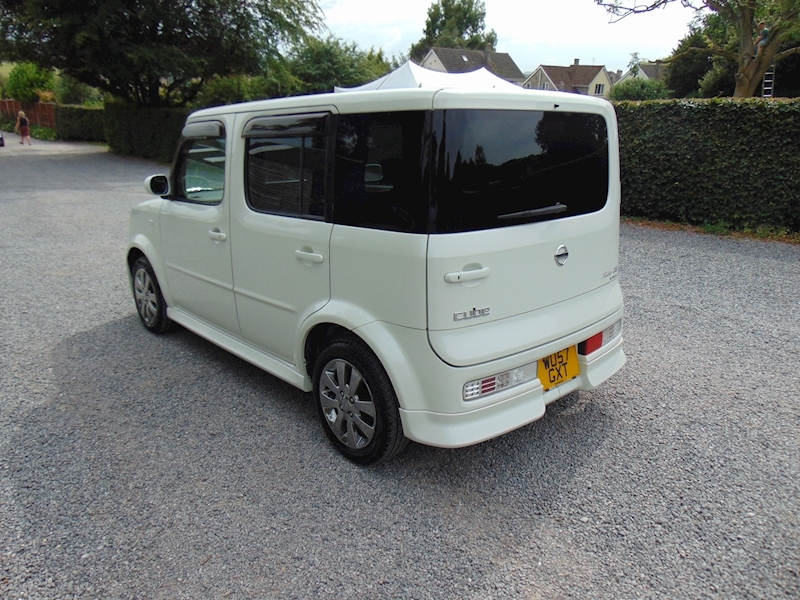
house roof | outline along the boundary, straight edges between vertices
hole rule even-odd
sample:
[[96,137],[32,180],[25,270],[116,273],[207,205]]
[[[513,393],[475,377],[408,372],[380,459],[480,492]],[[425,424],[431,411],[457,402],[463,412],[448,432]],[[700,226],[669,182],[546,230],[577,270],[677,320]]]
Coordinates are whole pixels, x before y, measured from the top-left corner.
[[603,66],[591,65],[579,65],[573,64],[568,67],[541,65],[541,68],[547,76],[559,90],[564,91],[576,90],[579,87],[587,87],[604,68]]
[[506,80],[517,80],[521,81],[525,79],[524,75],[508,53],[463,49],[443,48],[435,47],[430,50],[436,55],[448,73],[464,73],[483,68]]
[[663,63],[659,62],[657,63],[639,63],[639,69],[645,74],[648,79],[657,80],[663,79],[666,73],[668,67],[668,63]]

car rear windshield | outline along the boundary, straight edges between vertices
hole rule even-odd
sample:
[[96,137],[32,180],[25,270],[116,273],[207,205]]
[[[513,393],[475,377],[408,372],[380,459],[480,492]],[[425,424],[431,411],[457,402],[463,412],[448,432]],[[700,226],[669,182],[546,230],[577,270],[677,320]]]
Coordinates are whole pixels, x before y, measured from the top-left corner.
[[606,205],[609,187],[608,133],[604,117],[594,114],[547,111],[481,110],[448,110],[433,112],[433,162],[431,224],[431,233],[452,233],[494,228],[574,216],[598,211]]

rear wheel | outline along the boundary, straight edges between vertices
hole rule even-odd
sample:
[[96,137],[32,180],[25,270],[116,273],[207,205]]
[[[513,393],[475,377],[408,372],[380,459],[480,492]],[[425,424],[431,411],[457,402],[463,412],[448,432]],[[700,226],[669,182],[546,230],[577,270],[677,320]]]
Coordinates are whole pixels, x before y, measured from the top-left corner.
[[154,333],[164,333],[169,327],[170,321],[166,313],[166,305],[157,280],[151,265],[145,257],[141,257],[135,261],[132,270],[132,286],[137,312],[143,325],[150,331]]
[[321,352],[315,364],[314,375],[314,394],[319,415],[326,433],[336,449],[349,459],[359,464],[372,464],[388,459],[400,452],[407,443],[400,420],[397,398],[387,374],[375,355],[360,342],[348,338],[335,340]]

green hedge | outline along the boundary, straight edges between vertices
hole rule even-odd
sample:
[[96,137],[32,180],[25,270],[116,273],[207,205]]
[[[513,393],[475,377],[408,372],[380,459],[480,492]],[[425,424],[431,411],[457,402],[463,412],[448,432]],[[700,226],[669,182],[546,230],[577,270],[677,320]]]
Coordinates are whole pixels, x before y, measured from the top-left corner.
[[57,133],[60,140],[77,140],[101,142],[105,141],[103,122],[103,109],[61,104],[55,106]]
[[142,108],[115,102],[107,102],[104,108],[103,116],[105,136],[111,150],[117,153],[138,156],[167,163],[172,161],[185,119],[191,110],[184,108]]
[[700,225],[718,225],[741,230],[765,226],[792,231],[800,230],[800,100],[751,100],[712,99],[708,100],[671,100],[615,103],[619,126],[623,215],[659,220],[670,220]]

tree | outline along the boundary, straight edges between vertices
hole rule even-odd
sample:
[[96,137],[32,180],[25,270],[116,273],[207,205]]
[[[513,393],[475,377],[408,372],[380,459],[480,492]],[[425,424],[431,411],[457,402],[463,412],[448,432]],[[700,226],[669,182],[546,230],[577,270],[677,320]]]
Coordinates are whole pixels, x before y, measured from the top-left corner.
[[644,100],[665,99],[670,97],[670,92],[662,81],[658,80],[653,80],[636,77],[624,81],[613,86],[609,93],[609,100],[616,101],[630,100],[639,101]]
[[[789,56],[781,62],[775,73],[775,85],[774,92],[776,96],[787,97],[800,97],[800,53]],[[792,46],[798,46],[800,44],[796,42]]]
[[36,64],[28,62],[23,62],[14,66],[10,72],[6,83],[3,90],[4,95],[23,103],[32,103],[38,101],[41,93],[47,91],[52,91],[53,81],[53,73],[49,70],[39,68]]
[[639,57],[639,52],[631,53],[631,59],[628,64],[628,68],[634,78],[637,77],[640,70],[640,66],[639,66],[642,61]]
[[732,97],[735,91],[735,83],[736,63],[725,57],[714,56],[711,63],[711,68],[699,81],[699,95],[704,98],[723,97]]
[[55,96],[58,103],[65,104],[79,105],[88,104],[97,104],[101,102],[101,95],[99,91],[84,84],[64,74],[61,74],[56,77],[54,88]]
[[460,48],[484,50],[488,48],[493,51],[497,44],[497,35],[494,30],[486,32],[485,19],[486,12],[484,2],[480,0],[437,0],[429,8],[423,37],[409,49],[409,55],[412,60],[421,61],[432,47]]
[[140,106],[182,105],[195,96],[205,80],[213,76],[261,72],[269,61],[279,57],[279,48],[284,44],[298,41],[321,25],[317,0],[87,0],[81,3],[70,0],[4,0],[0,9],[0,57],[34,62],[45,68],[55,68],[81,82]]
[[708,51],[709,45],[705,33],[697,26],[691,28],[690,33],[681,40],[670,56],[669,63],[664,79],[664,83],[673,93],[675,97],[683,98],[697,95],[700,81],[712,67],[711,56],[698,52],[687,52],[691,48],[696,48]]
[[347,43],[336,37],[330,36],[326,39],[309,38],[305,43],[298,46],[290,53],[287,67],[292,76],[299,82],[297,93],[320,93],[333,91],[334,86],[349,87],[372,81],[392,71],[392,66],[380,50],[371,49],[367,51],[360,50],[355,43]]
[[[596,4],[604,7],[619,20],[629,15],[652,11],[663,7],[672,2],[679,2],[684,6],[699,11],[706,10],[715,13],[735,31],[737,44],[734,50],[712,45],[707,50],[690,48],[686,52],[696,52],[725,57],[736,62],[734,97],[741,98],[752,97],[757,90],[767,69],[774,63],[800,51],[800,47],[780,51],[781,44],[800,38],[800,0],[647,0],[643,2],[636,0],[595,0]],[[770,34],[766,44],[760,52],[756,53],[754,48],[755,26],[759,19],[768,23]]]
[[214,78],[205,85],[192,104],[197,107],[213,106],[274,97],[331,92],[335,86],[347,87],[359,85],[376,79],[390,72],[396,65],[385,59],[382,51],[371,49],[367,51],[359,49],[355,43],[347,43],[333,36],[323,39],[310,37],[290,51],[286,61],[279,65],[274,65],[264,77],[234,76]]

